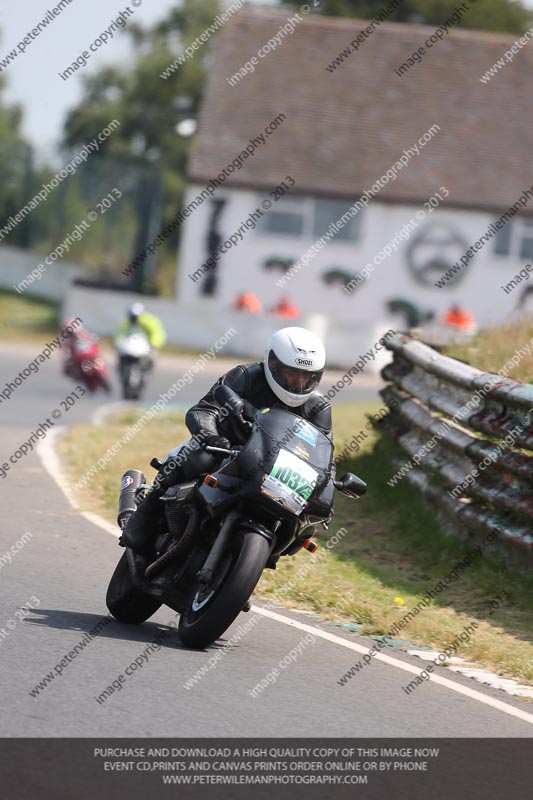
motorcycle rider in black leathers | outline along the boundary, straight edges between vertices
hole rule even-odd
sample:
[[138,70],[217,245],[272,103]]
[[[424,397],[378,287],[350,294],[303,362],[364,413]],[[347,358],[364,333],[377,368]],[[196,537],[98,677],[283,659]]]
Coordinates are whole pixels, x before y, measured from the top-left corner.
[[[206,446],[227,448],[245,443],[256,409],[276,407],[286,409],[310,422],[331,438],[331,406],[329,401],[316,390],[321,380],[325,364],[325,351],[322,342],[310,331],[295,326],[278,330],[268,341],[264,361],[236,366],[220,378],[203,398],[187,412],[185,422],[192,435],[191,439],[172,451],[154,482],[153,487],[128,520],[119,543],[141,553],[150,547],[162,503],[158,500],[169,487],[215,470],[220,462],[220,456],[206,451]],[[244,408],[241,419],[236,419],[217,402],[213,391],[221,384],[228,386],[244,400]]]

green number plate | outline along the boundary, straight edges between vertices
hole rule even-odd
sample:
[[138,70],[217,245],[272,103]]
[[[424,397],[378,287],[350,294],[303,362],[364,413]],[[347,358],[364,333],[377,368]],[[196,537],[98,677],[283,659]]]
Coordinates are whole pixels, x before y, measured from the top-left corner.
[[263,484],[263,491],[272,496],[292,511],[300,514],[309,499],[316,485],[318,472],[307,463],[292,453],[282,449],[279,454],[273,467]]

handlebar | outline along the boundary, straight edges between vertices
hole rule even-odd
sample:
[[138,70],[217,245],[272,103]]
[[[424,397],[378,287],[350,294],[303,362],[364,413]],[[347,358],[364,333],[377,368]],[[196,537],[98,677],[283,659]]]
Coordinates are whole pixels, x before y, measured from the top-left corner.
[[[352,473],[346,473],[341,479],[333,481],[334,488],[349,497],[355,498],[359,498],[365,494],[367,490],[367,486],[365,482]],[[240,449],[230,448],[225,448],[207,445],[204,451],[214,454],[219,454],[231,457],[236,457],[241,451]]]
[[227,448],[223,448],[212,446],[207,446],[204,448],[206,452],[215,453],[220,453],[226,455],[233,456],[237,456],[241,451],[237,449]]

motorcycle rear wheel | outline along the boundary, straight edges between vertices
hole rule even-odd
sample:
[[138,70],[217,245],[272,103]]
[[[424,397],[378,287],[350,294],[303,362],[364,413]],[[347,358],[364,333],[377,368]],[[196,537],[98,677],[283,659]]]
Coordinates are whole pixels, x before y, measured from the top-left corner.
[[129,624],[140,624],[152,616],[160,607],[162,603],[139,590],[133,583],[128,563],[126,550],[122,555],[111,578],[106,595],[106,603],[110,612],[118,621]]
[[189,597],[185,608],[180,617],[178,631],[182,643],[192,648],[203,649],[218,639],[236,619],[253,592],[260,578],[269,556],[271,547],[269,541],[259,533],[245,531],[236,536],[231,548],[222,559],[209,590],[203,590],[196,584]]

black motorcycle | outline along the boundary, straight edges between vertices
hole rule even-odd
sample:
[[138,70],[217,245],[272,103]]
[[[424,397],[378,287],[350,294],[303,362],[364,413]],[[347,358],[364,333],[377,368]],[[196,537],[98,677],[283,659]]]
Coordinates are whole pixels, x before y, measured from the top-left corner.
[[[121,622],[140,623],[146,620],[164,603],[180,614],[178,629],[182,643],[195,648],[205,648],[219,638],[234,621],[240,612],[249,608],[249,600],[267,564],[278,555],[293,555],[303,547],[313,552],[317,547],[310,539],[314,526],[322,524],[326,529],[333,515],[332,507],[335,488],[350,497],[361,497],[367,490],[366,484],[350,472],[337,481],[332,478],[333,444],[319,429],[291,412],[279,409],[258,409],[252,424],[242,419],[243,400],[225,385],[216,389],[217,400],[231,410],[232,417],[249,426],[250,435],[241,449],[205,448],[224,458],[217,471],[169,488],[161,499],[164,509],[149,558],[126,548],[110,581],[106,601],[111,614]],[[148,489],[144,476],[139,470],[129,470],[123,477],[119,508],[119,524],[122,528]],[[161,470],[163,463],[154,458],[151,465]]]

